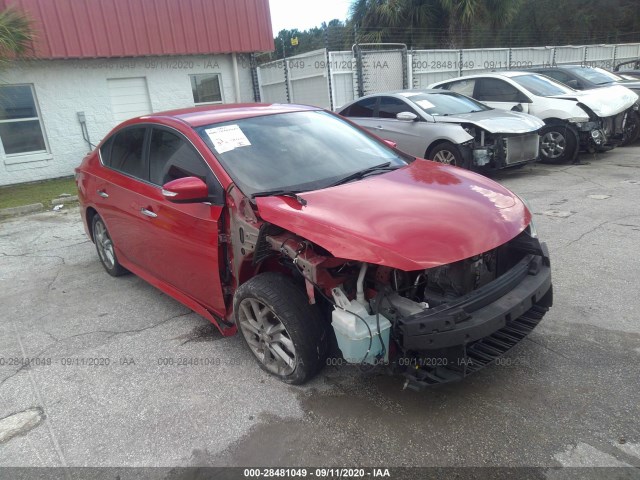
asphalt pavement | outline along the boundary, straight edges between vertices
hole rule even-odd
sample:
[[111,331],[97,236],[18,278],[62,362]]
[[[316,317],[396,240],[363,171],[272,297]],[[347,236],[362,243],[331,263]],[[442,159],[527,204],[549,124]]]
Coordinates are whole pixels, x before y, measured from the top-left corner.
[[388,466],[640,466],[640,145],[581,159],[586,165],[535,165],[496,175],[496,179],[531,202],[540,238],[548,243],[552,261],[555,304],[534,332],[500,362],[458,383],[418,392],[403,389],[402,378],[360,371],[354,367],[326,367],[317,378],[302,387],[286,386],[260,370],[240,337],[222,338],[207,321],[133,275],[113,279],[103,271],[93,245],[85,235],[76,207],[3,221],[0,226],[0,466]]

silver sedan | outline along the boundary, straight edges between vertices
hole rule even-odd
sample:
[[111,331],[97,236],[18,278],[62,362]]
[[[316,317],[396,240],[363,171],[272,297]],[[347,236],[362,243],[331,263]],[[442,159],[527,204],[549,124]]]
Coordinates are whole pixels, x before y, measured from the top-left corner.
[[527,114],[513,111],[496,110],[458,93],[440,90],[406,90],[365,96],[340,108],[338,112],[384,140],[395,142],[400,150],[411,155],[474,170],[492,170],[521,165],[539,159],[539,129],[545,125],[539,118]]

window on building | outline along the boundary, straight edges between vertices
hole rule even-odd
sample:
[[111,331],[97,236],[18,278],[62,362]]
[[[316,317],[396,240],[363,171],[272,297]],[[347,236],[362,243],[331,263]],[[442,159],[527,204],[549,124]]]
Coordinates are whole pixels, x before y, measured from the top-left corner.
[[21,155],[46,152],[47,148],[33,89],[31,85],[0,85],[0,138],[6,155]]
[[223,103],[220,75],[218,74],[197,74],[195,75],[190,75],[194,103],[196,104]]

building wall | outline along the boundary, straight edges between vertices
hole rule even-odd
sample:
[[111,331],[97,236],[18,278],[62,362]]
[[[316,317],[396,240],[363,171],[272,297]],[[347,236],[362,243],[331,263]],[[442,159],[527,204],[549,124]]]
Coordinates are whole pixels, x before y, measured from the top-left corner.
[[223,103],[254,102],[249,55],[237,55],[240,92],[236,96],[232,59],[230,53],[202,56],[175,56],[134,58],[75,60],[43,60],[16,62],[8,69],[0,73],[0,84],[32,84],[40,111],[40,116],[49,149],[48,154],[7,157],[0,147],[0,185],[6,185],[71,175],[89,149],[83,137],[77,113],[81,111],[85,113],[88,132],[92,143],[97,144],[118,122],[114,118],[107,83],[108,79],[117,78],[146,77],[152,112],[194,106],[190,80],[190,74],[217,73],[221,75]]

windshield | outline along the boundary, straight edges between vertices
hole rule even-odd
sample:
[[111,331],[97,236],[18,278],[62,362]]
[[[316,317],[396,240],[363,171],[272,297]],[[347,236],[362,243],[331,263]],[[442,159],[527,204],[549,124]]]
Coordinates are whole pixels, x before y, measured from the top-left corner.
[[510,78],[533,94],[539,96],[546,97],[555,95],[570,94],[575,92],[573,89],[569,88],[554,80],[540,75],[530,74],[532,75],[520,75]]
[[441,116],[463,114],[490,110],[492,109],[472,99],[453,92],[445,92],[447,93],[415,94],[407,97],[421,109],[428,114],[434,116]]
[[238,187],[248,196],[261,192],[276,190],[308,191],[326,187],[340,179],[361,170],[387,163],[392,166],[402,166],[407,164],[402,157],[392,149],[370,137],[345,121],[329,113],[321,111],[305,111],[255,117],[214,124],[196,129]]
[[578,76],[585,79],[590,82],[600,85],[625,80],[619,76],[598,67],[567,66],[569,67],[564,67]]

